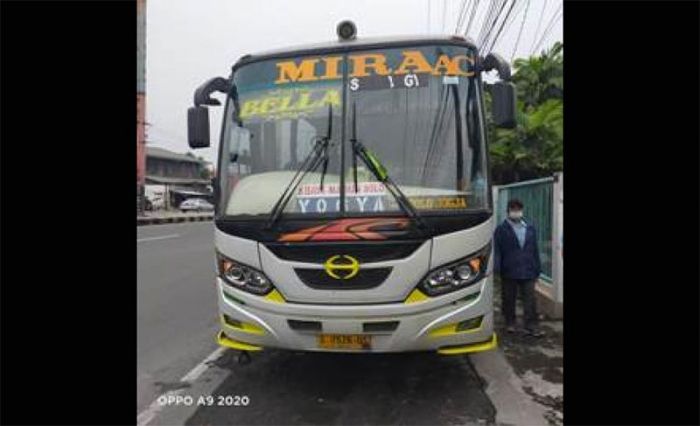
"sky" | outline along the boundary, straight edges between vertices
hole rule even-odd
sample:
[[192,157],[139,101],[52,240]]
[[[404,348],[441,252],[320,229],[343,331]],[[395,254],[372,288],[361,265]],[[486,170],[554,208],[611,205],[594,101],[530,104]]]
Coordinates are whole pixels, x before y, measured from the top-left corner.
[[[345,19],[355,21],[359,38],[397,35],[454,34],[462,0],[245,0],[147,0],[146,43],[146,97],[147,145],[160,147],[182,153],[187,152],[187,108],[191,106],[194,90],[207,79],[218,76],[227,77],[233,64],[245,54],[303,44],[336,40],[336,24]],[[561,14],[562,0],[516,0],[512,13],[512,21],[506,25],[493,51],[509,60],[529,56],[551,20],[552,28],[539,47],[540,51],[563,39],[563,21],[555,17]],[[211,147],[193,153],[215,163],[223,107],[210,107]],[[468,5],[479,4],[468,35],[476,41],[490,0],[468,1]],[[518,42],[521,25],[522,33]]]

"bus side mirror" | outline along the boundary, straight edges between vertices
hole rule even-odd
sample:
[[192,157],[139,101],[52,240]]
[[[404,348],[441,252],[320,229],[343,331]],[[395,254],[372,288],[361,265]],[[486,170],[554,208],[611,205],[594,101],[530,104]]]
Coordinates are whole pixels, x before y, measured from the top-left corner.
[[222,104],[218,100],[211,97],[211,94],[216,92],[227,93],[231,87],[229,81],[221,77],[216,77],[208,80],[198,87],[194,94],[194,107],[188,108],[188,142],[190,147],[194,149],[201,148],[205,148],[210,146],[209,124],[209,116],[207,107],[203,105],[218,105]]
[[190,147],[194,149],[201,148],[205,148],[210,146],[209,123],[209,119],[208,108],[204,106],[195,106],[188,109],[188,142]]
[[480,69],[485,72],[496,70],[498,73],[501,81],[488,85],[492,100],[492,118],[496,127],[512,129],[516,127],[516,99],[515,86],[510,82],[511,78],[511,71],[510,66],[506,60],[496,53],[489,53],[485,58],[480,60]]
[[516,98],[515,87],[513,83],[500,81],[490,85],[490,90],[492,101],[492,118],[496,127],[510,129],[515,128],[517,124],[516,119]]

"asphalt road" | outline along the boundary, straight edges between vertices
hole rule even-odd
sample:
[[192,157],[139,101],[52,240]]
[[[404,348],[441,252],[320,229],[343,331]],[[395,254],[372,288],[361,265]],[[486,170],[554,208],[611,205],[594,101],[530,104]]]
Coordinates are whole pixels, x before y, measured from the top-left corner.
[[251,364],[243,365],[227,362],[231,375],[212,392],[216,396],[247,396],[250,402],[247,406],[221,406],[201,407],[187,420],[186,425],[224,425],[231,424],[254,425],[311,425],[366,424],[459,425],[481,423],[494,423],[495,409],[483,390],[481,381],[466,357],[443,357],[433,353],[386,354],[340,354],[279,351],[265,351],[255,355]]
[[[519,424],[542,424],[534,421],[519,420],[526,407],[517,400],[525,393],[507,390],[514,378],[500,352],[492,351],[473,359],[467,356],[444,357],[433,353],[383,354],[351,354],[307,353],[269,349],[253,354],[251,364],[237,364],[235,351],[217,348],[213,338],[218,329],[214,271],[213,222],[192,222],[179,224],[138,227],[138,336],[137,409],[139,425],[173,424],[206,425],[262,424],[267,425],[306,424],[450,424],[501,423],[498,416],[515,419],[504,423]],[[188,404],[160,402],[176,396],[193,398]],[[198,404],[206,397],[215,403]],[[244,396],[247,404],[239,404]]]
[[212,222],[191,222],[189,223],[145,226],[137,228],[137,288],[137,412],[140,412],[164,391],[173,386],[192,368],[218,347],[213,337],[218,330],[214,264],[215,253],[213,244],[214,228]]

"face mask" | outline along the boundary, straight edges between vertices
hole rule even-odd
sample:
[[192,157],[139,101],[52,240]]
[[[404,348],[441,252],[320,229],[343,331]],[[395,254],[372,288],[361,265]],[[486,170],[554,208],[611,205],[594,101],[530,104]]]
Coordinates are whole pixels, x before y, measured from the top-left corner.
[[519,220],[521,219],[523,215],[522,211],[510,211],[509,214],[509,218],[513,220]]

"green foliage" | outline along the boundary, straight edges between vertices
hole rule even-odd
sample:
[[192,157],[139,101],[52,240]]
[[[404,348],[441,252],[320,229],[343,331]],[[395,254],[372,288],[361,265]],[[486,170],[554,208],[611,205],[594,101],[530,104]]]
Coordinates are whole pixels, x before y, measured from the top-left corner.
[[200,178],[208,180],[212,178],[213,176],[210,170],[206,167],[202,166],[200,169]]
[[[492,174],[495,184],[502,184],[539,177],[550,176],[563,168],[563,45],[558,42],[548,51],[544,51],[541,55],[515,61],[513,80],[517,87],[518,94],[517,113],[517,127],[513,129],[496,129],[489,120],[490,147]],[[487,110],[490,110],[491,100],[487,93],[486,100]]]
[[539,105],[550,99],[563,99],[563,44],[557,41],[549,51],[543,51],[540,56],[535,56],[525,59],[518,59],[514,61],[514,69],[513,82],[517,85],[519,98],[523,100],[525,107],[531,107]]

